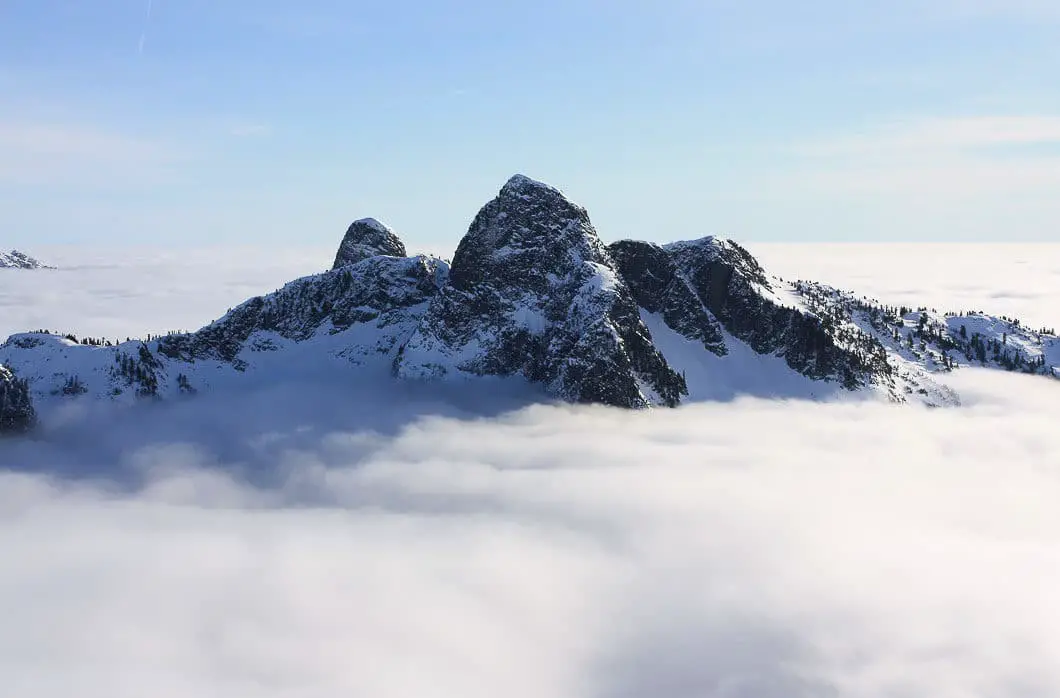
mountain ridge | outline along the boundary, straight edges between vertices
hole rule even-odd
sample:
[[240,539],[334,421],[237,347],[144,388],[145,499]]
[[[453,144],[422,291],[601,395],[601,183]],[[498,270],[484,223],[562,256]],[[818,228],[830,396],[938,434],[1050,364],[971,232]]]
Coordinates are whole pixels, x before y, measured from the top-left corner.
[[556,400],[627,407],[676,406],[687,401],[741,393],[819,397],[848,394],[938,406],[959,404],[959,397],[937,378],[965,362],[1056,377],[1060,370],[1060,342],[1054,334],[1031,331],[1012,320],[889,307],[813,281],[785,282],[769,274],[747,250],[729,239],[709,237],[660,245],[630,239],[604,245],[584,209],[551,186],[517,174],[479,211],[449,262],[430,255],[409,255],[395,231],[372,218],[350,224],[329,271],[295,280],[275,292],[249,299],[198,331],[115,345],[40,332],[12,335],[0,348],[0,429],[25,431],[37,420],[24,409],[68,399],[128,400],[171,397],[227,388],[252,374],[266,379],[301,362],[388,374],[400,380],[460,380],[486,376],[517,377],[540,386]]

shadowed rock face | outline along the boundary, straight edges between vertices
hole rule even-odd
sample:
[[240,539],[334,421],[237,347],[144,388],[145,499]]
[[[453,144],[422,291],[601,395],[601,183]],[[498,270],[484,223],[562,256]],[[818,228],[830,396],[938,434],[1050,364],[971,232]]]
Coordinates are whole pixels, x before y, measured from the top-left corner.
[[625,240],[611,244],[608,248],[615,262],[620,275],[629,288],[638,306],[649,313],[659,314],[670,328],[689,339],[701,343],[705,349],[719,356],[727,354],[722,328],[719,322],[701,300],[687,279],[683,276],[669,253],[659,246],[648,242]]
[[394,257],[407,257],[405,245],[390,228],[372,218],[367,218],[356,221],[350,225],[339,247],[332,269],[336,269],[360,262],[371,257],[382,255]]
[[610,266],[610,258],[591,223],[585,209],[571,202],[559,191],[545,184],[517,175],[507,182],[497,197],[482,208],[459,244],[453,259],[451,285],[458,290],[469,291],[478,284],[498,284],[505,287],[522,289],[530,293],[544,293],[552,288],[549,274],[566,277],[575,273],[586,263]]
[[593,402],[628,407],[642,407],[652,403],[674,405],[688,392],[683,380],[654,347],[630,290],[617,275],[613,260],[594,229],[586,211],[549,186],[517,174],[478,214],[454,255],[449,286],[435,299],[395,365],[396,374],[405,377],[439,377],[456,372],[484,375],[520,375],[533,382],[543,382],[554,395],[575,402]]
[[673,243],[663,247],[704,305],[734,338],[746,343],[757,353],[782,355],[792,369],[814,379],[838,381],[852,390],[871,383],[875,377],[889,372],[882,346],[867,336],[851,336],[848,341],[856,346],[840,347],[833,330],[814,315],[778,302],[767,276],[757,260],[746,250],[730,240],[709,237],[698,240]]
[[31,400],[29,388],[27,382],[16,378],[12,372],[0,365],[0,434],[18,434],[28,432],[36,424],[36,413]]

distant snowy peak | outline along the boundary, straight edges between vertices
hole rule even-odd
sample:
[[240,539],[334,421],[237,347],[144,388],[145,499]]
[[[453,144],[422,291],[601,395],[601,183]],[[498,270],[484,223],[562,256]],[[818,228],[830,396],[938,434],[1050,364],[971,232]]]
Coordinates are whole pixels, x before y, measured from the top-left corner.
[[365,218],[353,222],[349,227],[341,243],[332,268],[334,269],[358,263],[366,259],[376,256],[407,257],[406,247],[398,236],[386,225],[373,218]]
[[0,252],[0,268],[21,269],[25,269],[29,270],[36,269],[49,269],[53,268],[26,254],[16,250],[12,250],[11,252],[7,253]]

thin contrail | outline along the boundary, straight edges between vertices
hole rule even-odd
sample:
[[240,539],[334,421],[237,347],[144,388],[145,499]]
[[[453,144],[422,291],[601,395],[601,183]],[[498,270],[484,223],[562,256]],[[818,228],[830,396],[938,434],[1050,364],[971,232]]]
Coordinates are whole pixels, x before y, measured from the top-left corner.
[[152,12],[153,4],[153,0],[147,0],[146,14],[144,24],[144,29],[141,34],[138,46],[138,55],[142,55],[145,46],[147,35],[147,25],[149,24]]

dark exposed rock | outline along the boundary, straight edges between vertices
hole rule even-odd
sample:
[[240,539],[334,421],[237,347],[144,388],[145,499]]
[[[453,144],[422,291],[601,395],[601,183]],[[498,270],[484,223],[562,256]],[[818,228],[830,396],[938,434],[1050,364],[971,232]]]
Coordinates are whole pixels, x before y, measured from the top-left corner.
[[732,241],[709,237],[694,241],[672,243],[664,247],[704,304],[731,334],[761,354],[776,354],[784,357],[790,367],[802,374],[815,379],[840,381],[846,388],[853,389],[870,384],[875,376],[889,372],[885,349],[868,336],[859,337],[866,346],[840,347],[829,327],[817,316],[779,302],[762,267],[748,251]]
[[407,257],[406,249],[403,243],[389,227],[372,218],[367,218],[353,222],[349,227],[339,247],[332,269],[355,264],[371,257],[382,255],[394,257]]
[[0,366],[0,434],[18,434],[28,432],[36,423],[37,415],[32,403],[28,383],[24,380],[20,380],[6,367]]
[[659,246],[648,242],[625,240],[608,245],[608,249],[614,260],[621,277],[629,288],[637,304],[648,313],[660,314],[668,326],[687,338],[699,342],[709,351],[720,356],[727,354],[722,328],[717,320],[704,304],[680,271],[669,254]]
[[570,401],[639,407],[654,403],[675,405],[687,391],[683,378],[670,367],[652,343],[630,291],[615,272],[612,259],[589,220],[588,213],[550,186],[517,175],[479,212],[455,253],[449,285],[434,301],[396,363],[395,372],[403,377],[438,377],[455,371],[478,375],[521,375],[530,381],[543,383],[556,395]]

